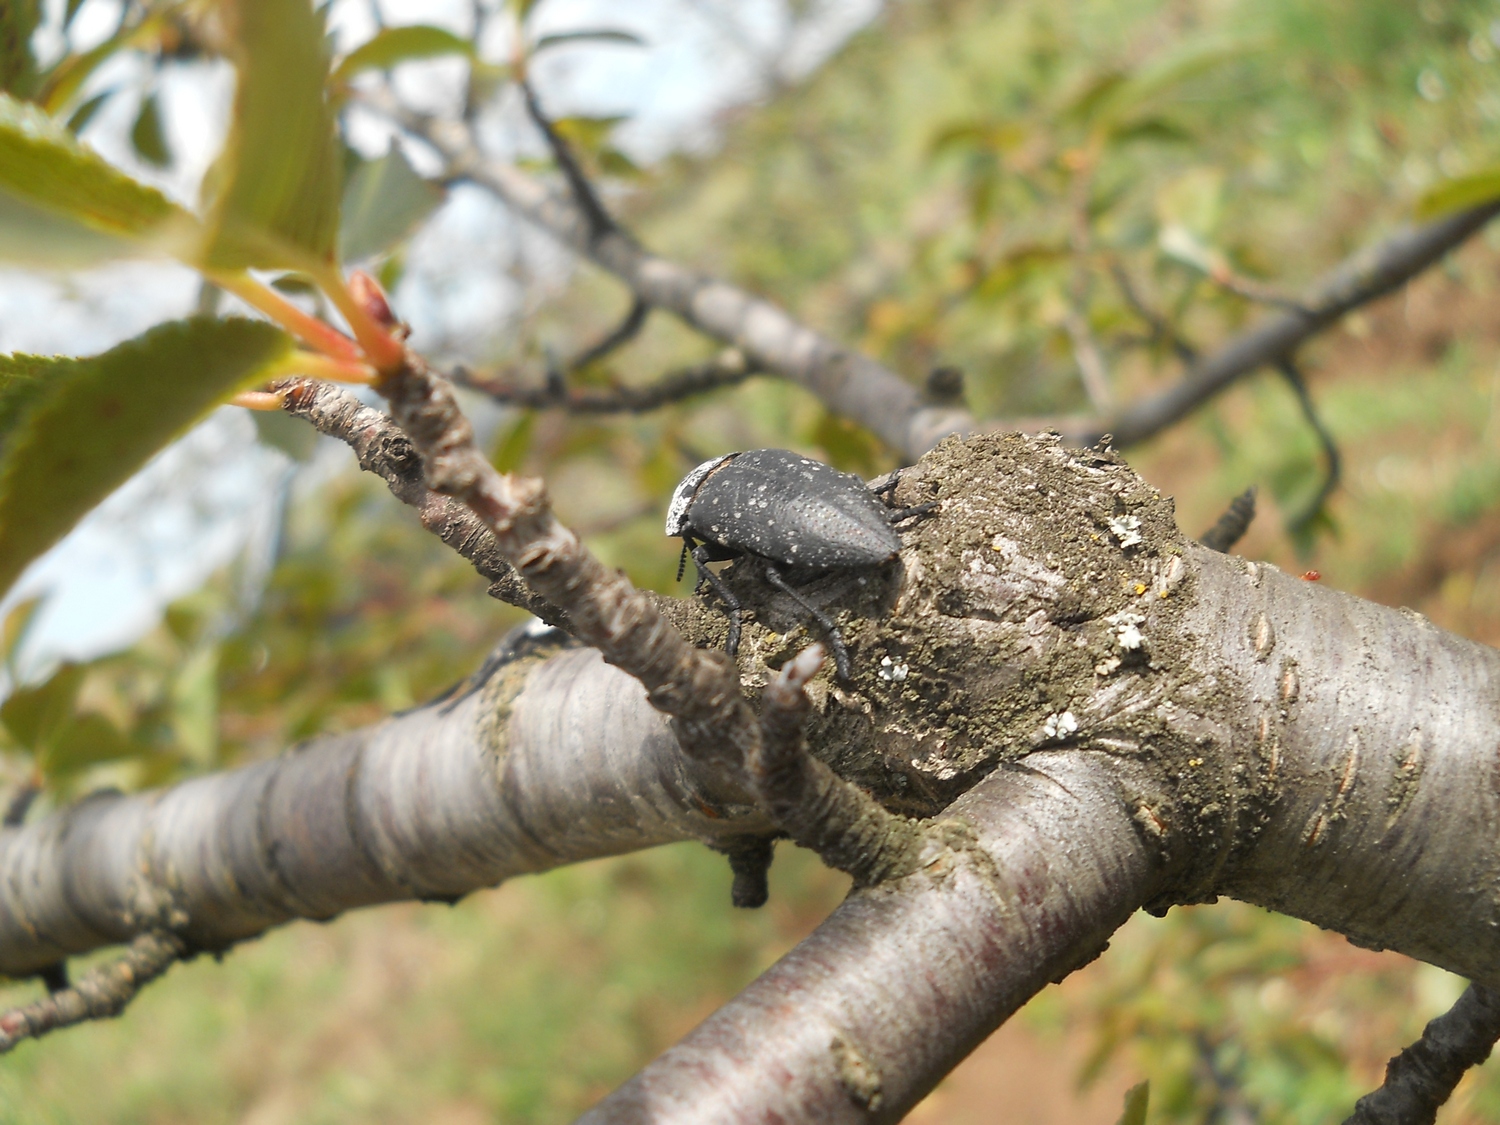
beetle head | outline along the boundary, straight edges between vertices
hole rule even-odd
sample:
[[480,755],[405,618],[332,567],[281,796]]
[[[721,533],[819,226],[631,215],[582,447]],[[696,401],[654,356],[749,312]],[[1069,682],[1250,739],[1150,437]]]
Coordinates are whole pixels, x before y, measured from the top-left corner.
[[706,477],[715,469],[739,454],[729,453],[703,462],[690,471],[678,484],[669,503],[665,524],[665,534],[669,537],[681,537],[689,524],[688,513],[694,495]]

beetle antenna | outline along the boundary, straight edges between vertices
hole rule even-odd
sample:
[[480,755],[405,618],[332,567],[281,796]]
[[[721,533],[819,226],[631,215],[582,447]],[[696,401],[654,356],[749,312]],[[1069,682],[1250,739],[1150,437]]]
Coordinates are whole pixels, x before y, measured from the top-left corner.
[[689,551],[688,540],[684,538],[675,580],[676,582],[680,583],[684,574]]

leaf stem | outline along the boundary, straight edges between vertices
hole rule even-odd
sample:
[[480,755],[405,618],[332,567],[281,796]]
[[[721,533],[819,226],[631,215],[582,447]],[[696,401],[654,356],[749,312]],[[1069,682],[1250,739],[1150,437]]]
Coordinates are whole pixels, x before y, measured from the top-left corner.
[[336,360],[359,364],[364,358],[360,346],[332,326],[306,313],[268,287],[243,271],[224,272],[206,271],[205,276],[215,284],[237,296],[319,352]]

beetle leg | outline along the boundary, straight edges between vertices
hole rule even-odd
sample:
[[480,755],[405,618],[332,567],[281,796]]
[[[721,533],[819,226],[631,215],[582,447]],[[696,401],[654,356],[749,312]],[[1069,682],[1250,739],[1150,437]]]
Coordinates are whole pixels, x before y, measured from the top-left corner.
[[888,517],[890,523],[894,525],[915,517],[927,514],[937,509],[942,501],[933,501],[911,507],[893,510]]
[[764,568],[768,581],[802,607],[824,629],[834,653],[837,678],[846,684],[851,678],[851,666],[849,656],[840,632],[832,619],[825,613],[802,598],[771,563],[765,561]]
[[729,623],[726,653],[733,658],[737,652],[741,629],[741,604],[738,600],[723,583],[707,566],[709,550],[707,546],[700,544],[692,549],[691,554],[696,566],[701,582],[706,582],[724,604]]
[[872,493],[886,500],[900,482],[903,470],[897,469],[891,472],[886,480],[871,488]]

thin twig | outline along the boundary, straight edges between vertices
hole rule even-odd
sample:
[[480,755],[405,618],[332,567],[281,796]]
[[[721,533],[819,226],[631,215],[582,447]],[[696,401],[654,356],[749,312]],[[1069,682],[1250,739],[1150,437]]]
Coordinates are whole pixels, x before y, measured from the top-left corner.
[[560,409],[579,414],[642,413],[706,392],[739,384],[759,372],[751,367],[738,349],[727,349],[709,361],[668,374],[658,381],[643,387],[617,386],[607,391],[577,390],[552,380],[541,386],[520,386],[494,375],[457,368],[452,374],[454,382],[482,392],[503,403],[531,409]]
[[1277,368],[1295,394],[1304,417],[1318,438],[1325,459],[1324,474],[1317,492],[1300,513],[1288,520],[1288,531],[1295,537],[1303,534],[1323,510],[1327,500],[1337,488],[1341,479],[1342,465],[1341,453],[1335,440],[1321,418],[1312,400],[1303,375],[1293,359],[1289,356],[1278,361]]
[[519,83],[529,115],[543,135],[555,160],[568,183],[574,202],[587,219],[590,229],[591,240],[597,240],[610,233],[625,234],[607,210],[585,174],[570,147],[541,108],[534,89],[523,79]]
[[632,303],[626,315],[616,327],[598,341],[567,362],[564,368],[566,372],[578,371],[605,357],[635,338],[645,323],[651,307],[637,296],[633,296]]
[[374,111],[387,116],[410,136],[432,148],[447,166],[444,183],[469,182],[497,196],[520,215],[624,281],[643,300],[674,315],[703,333],[742,350],[750,367],[797,382],[821,399],[830,410],[863,425],[911,461],[949,434],[970,432],[976,425],[967,411],[925,403],[917,388],[879,362],[809,328],[764,298],[649,252],[619,230],[599,238],[594,223],[572,199],[511,164],[484,156],[470,131],[458,123],[426,117],[399,103],[387,90],[361,91],[361,99]]
[[1384,1085],[1359,1100],[1353,1113],[1343,1125],[1433,1125],[1438,1109],[1446,1102],[1467,1070],[1486,1061],[1500,1036],[1500,993],[1472,983],[1448,1012],[1428,1023],[1420,1039],[1388,1062]]
[[37,1038],[49,1032],[88,1021],[118,1016],[143,987],[159,977],[187,951],[183,940],[170,932],[151,931],[137,936],[123,957],[88,972],[75,984],[25,1006],[0,1014],[0,1054],[7,1052],[24,1040]]
[[533,590],[567,612],[571,632],[642,683],[653,706],[674,718],[679,741],[688,756],[739,772],[758,743],[758,724],[740,691],[735,666],[721,653],[695,649],[621,571],[605,566],[554,516],[542,481],[500,474],[476,448],[472,428],[459,407],[450,382],[431,371],[420,357],[408,351],[405,362],[376,385],[391,405],[392,418],[420,453],[427,488],[459,501],[493,534],[496,547]]
[[1182,362],[1189,365],[1196,363],[1199,357],[1199,352],[1162,313],[1155,309],[1139,290],[1133,279],[1120,261],[1116,259],[1110,262],[1110,271],[1123,297],[1137,315],[1148,325],[1151,334],[1148,342],[1154,344],[1166,342]]
[[827,765],[806,753],[803,731],[812,706],[803,689],[820,667],[826,655],[821,644],[813,644],[784,666],[762,694],[761,737],[757,753],[750,761],[750,778],[760,806],[795,842],[816,852],[829,866],[851,874],[858,885],[872,885],[913,871],[927,838],[920,823],[887,811],[868,793],[835,774]]
[[395,497],[416,510],[423,526],[469,561],[481,575],[490,581],[489,594],[499,600],[522,607],[553,626],[569,630],[567,613],[530,590],[501,554],[492,534],[462,504],[432,492],[424,484],[421,458],[408,437],[381,412],[363,405],[353,395],[333,384],[300,377],[279,381],[271,388],[280,394],[285,412],[308,421],[319,431],[347,443],[355,453],[361,468],[381,477]]

